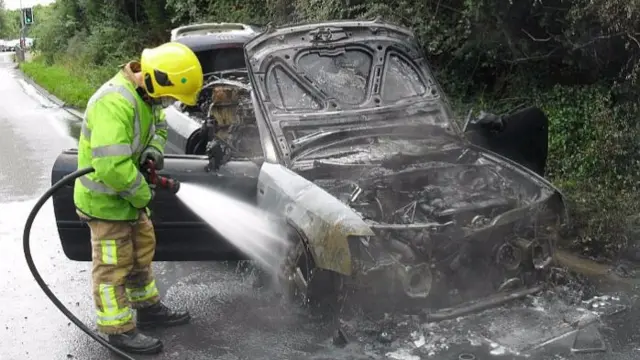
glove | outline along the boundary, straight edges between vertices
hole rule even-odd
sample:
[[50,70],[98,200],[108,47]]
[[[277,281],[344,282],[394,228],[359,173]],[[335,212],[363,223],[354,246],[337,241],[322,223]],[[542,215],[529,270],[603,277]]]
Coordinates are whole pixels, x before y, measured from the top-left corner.
[[141,155],[140,160],[140,165],[144,164],[148,160],[152,160],[155,164],[156,170],[162,170],[164,163],[164,156],[159,150],[152,146],[147,146],[144,150]]

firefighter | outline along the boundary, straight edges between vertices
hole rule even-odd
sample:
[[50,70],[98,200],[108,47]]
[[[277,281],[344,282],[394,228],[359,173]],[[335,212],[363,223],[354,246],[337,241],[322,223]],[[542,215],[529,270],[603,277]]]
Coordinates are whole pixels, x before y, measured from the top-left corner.
[[[159,353],[162,349],[162,342],[158,339],[145,335],[138,330],[146,327],[179,325],[190,322],[190,313],[170,309],[161,302],[151,266],[155,251],[156,240],[148,206],[154,195],[153,186],[147,182],[139,166],[148,159],[154,160],[157,169],[162,169],[164,148],[167,137],[167,125],[163,108],[177,100],[188,105],[195,105],[198,94],[203,84],[203,72],[198,59],[188,47],[178,43],[172,42],[142,51],[140,61],[132,61],[122,66],[119,72],[99,89],[90,99],[85,113],[78,145],[78,168],[93,167],[95,171],[75,181],[74,201],[78,214],[90,227],[92,250],[92,282],[98,329],[108,336],[109,343],[123,350],[134,353]],[[133,308],[138,315],[135,323],[133,319]]]

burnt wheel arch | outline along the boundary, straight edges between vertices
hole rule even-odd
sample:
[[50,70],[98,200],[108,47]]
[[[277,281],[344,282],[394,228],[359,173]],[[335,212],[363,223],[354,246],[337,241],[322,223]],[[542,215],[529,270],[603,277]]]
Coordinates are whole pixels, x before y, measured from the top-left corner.
[[[342,286],[342,275],[332,271],[316,267],[314,258],[309,246],[308,240],[296,229],[291,225],[289,225],[289,240],[291,244],[287,252],[281,273],[284,278],[284,282],[285,296],[292,302],[308,306],[314,312],[320,314],[328,311],[329,315],[336,312],[339,306]],[[296,282],[292,277],[296,268],[300,268],[302,275],[308,286],[306,290],[300,289]]]

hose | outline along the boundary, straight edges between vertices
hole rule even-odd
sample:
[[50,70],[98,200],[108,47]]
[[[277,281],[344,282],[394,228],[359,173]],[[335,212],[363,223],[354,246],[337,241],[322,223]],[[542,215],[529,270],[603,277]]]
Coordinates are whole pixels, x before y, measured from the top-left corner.
[[90,329],[68,310],[53,293],[46,284],[40,275],[35,265],[31,254],[30,243],[30,233],[35,218],[41,208],[48,199],[57,191],[65,185],[71,184],[75,179],[94,171],[94,168],[87,168],[79,169],[65,176],[49,188],[39,199],[31,211],[26,222],[23,235],[23,245],[25,257],[30,270],[35,280],[46,295],[63,314],[80,329],[96,341],[122,358],[126,360],[136,360],[126,353],[110,344],[102,337]]

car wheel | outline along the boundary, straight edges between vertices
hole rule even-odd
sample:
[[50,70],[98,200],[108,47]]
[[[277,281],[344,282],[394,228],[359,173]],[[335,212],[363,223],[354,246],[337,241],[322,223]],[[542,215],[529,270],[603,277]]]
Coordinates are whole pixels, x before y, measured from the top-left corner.
[[308,307],[315,314],[335,314],[339,310],[342,299],[343,277],[339,274],[332,271],[321,269],[316,267],[315,262],[305,242],[299,236],[295,236],[296,238],[287,253],[282,270],[283,288],[288,301]]

